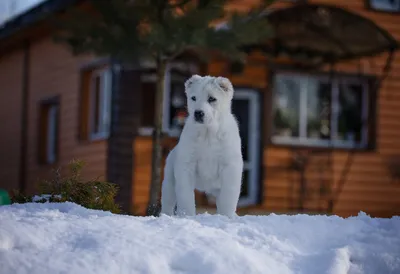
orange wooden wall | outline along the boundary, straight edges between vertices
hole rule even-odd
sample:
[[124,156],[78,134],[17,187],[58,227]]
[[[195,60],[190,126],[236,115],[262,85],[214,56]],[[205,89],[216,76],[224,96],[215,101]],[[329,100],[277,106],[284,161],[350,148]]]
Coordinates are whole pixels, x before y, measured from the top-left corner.
[[[75,57],[70,53],[66,47],[55,44],[50,37],[35,41],[31,47],[30,85],[29,120],[28,168],[28,190],[32,192],[38,180],[49,177],[51,168],[61,167],[62,171],[66,172],[68,163],[74,159],[85,160],[86,166],[83,171],[83,176],[88,179],[105,178],[106,168],[106,156],[107,142],[103,140],[90,142],[78,140],[78,121],[80,98],[80,69],[89,62],[93,61],[93,57],[85,56]],[[59,161],[51,166],[38,164],[37,155],[38,122],[39,116],[38,103],[42,100],[56,95],[60,95]]]
[[[32,41],[30,46],[29,87],[28,134],[28,142],[26,180],[27,192],[31,194],[35,192],[36,183],[40,180],[47,179],[52,175],[52,169],[61,167],[61,173],[66,174],[68,163],[75,158],[87,162],[83,172],[83,176],[88,179],[105,178],[106,168],[106,151],[107,145],[106,141],[83,142],[78,140],[78,125],[80,86],[80,68],[92,61],[94,57],[74,57],[66,47],[55,44],[49,35]],[[0,127],[2,133],[0,137],[0,186],[10,191],[19,188],[20,151],[21,131],[21,111],[23,51],[19,48],[0,57],[0,114],[1,120]],[[38,158],[39,103],[56,95],[60,96],[59,160],[55,164],[49,165],[39,165]]]
[[22,50],[14,50],[3,56],[0,56],[0,188],[4,188],[9,191],[18,188],[20,155],[21,127],[21,118],[22,82],[21,80],[23,68],[23,54]]
[[133,173],[133,194],[132,196],[133,212],[137,214],[142,214],[145,212],[148,200],[149,194],[151,175],[151,166],[152,144],[151,138],[147,137],[138,137],[133,143],[134,160]]

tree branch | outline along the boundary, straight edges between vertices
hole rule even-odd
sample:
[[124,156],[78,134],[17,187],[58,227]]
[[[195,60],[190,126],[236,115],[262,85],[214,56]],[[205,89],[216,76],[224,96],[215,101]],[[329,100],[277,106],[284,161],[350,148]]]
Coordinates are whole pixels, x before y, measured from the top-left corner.
[[158,11],[157,13],[159,22],[162,26],[162,24],[164,21],[164,12],[167,4],[166,1],[163,0],[158,2]]
[[196,47],[194,46],[184,46],[180,47],[178,50],[177,49],[175,53],[168,56],[167,55],[167,60],[168,62],[173,60],[180,55],[186,51],[190,49],[196,49]]

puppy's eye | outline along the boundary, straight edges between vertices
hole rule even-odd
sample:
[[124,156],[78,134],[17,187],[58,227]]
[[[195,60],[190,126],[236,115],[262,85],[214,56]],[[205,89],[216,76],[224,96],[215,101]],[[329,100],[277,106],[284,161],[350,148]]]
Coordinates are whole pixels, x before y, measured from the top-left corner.
[[196,101],[196,97],[194,96],[192,96],[191,99],[192,101]]
[[208,102],[211,103],[216,101],[216,98],[215,98],[211,96],[208,98]]

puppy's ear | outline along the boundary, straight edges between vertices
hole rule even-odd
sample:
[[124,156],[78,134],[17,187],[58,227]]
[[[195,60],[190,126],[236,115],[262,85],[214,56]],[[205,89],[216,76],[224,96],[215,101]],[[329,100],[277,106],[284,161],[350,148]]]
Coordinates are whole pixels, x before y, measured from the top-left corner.
[[192,75],[185,83],[185,90],[187,93],[187,91],[195,82],[199,81],[202,77],[196,74],[194,75]]
[[224,77],[217,77],[216,80],[217,85],[225,92],[231,94],[233,94],[234,88],[233,90],[233,86],[230,80]]

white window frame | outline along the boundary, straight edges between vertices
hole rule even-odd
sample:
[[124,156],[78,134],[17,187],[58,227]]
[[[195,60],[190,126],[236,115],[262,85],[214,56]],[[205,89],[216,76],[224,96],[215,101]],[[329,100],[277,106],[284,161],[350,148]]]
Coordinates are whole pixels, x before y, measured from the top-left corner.
[[259,156],[260,150],[260,118],[261,113],[259,109],[259,94],[255,90],[246,88],[236,88],[234,95],[233,100],[248,100],[249,104],[249,117],[248,124],[249,128],[248,149],[248,153],[249,157],[244,163],[243,169],[249,171],[248,186],[248,195],[244,197],[240,197],[238,204],[239,207],[243,207],[257,204],[260,191],[260,181],[259,177],[260,165],[260,160]]
[[[289,72],[280,72],[275,75],[291,76],[290,75],[303,77],[306,79],[313,78],[325,82],[331,83],[332,87],[331,113],[331,123],[330,140],[319,140],[311,139],[306,137],[307,115],[307,89],[306,85],[300,89],[299,132],[300,137],[284,136],[271,136],[271,139],[274,144],[283,145],[313,146],[320,147],[328,147],[350,149],[359,149],[366,148],[368,144],[368,125],[367,121],[369,113],[368,104],[369,106],[369,100],[368,96],[369,92],[367,79],[355,76],[343,76],[335,77],[312,75]],[[362,97],[362,121],[363,123],[361,140],[359,143],[348,141],[338,140],[334,138],[338,131],[338,117],[339,111],[338,107],[339,93],[339,83],[360,84],[363,86]],[[274,99],[276,95],[275,89],[273,92]],[[275,127],[273,121],[271,126]]]
[[[171,91],[171,69],[177,69],[188,72],[193,75],[199,72],[198,66],[192,63],[188,62],[169,62],[166,67],[166,71],[164,79],[164,87],[163,114],[162,129],[164,133],[171,137],[179,137],[180,133],[172,128],[169,123],[170,119],[170,115]],[[138,131],[141,136],[151,136],[153,132],[153,127],[140,127]],[[156,82],[158,76],[154,73],[141,76],[141,81],[146,82]],[[154,69],[155,67],[154,63],[143,63],[141,67],[146,68]]]
[[57,129],[59,105],[57,104],[51,104],[49,107],[47,115],[46,126],[47,131],[46,142],[46,158],[45,160],[47,164],[54,164],[57,159]]
[[[111,115],[111,111],[112,103],[111,105],[112,87],[112,73],[111,68],[106,68],[93,71],[91,75],[90,82],[90,91],[89,122],[89,135],[91,140],[95,140],[104,139],[108,138],[110,130]],[[96,84],[95,85],[96,77],[100,77],[100,81],[101,89],[100,87],[99,112],[99,123],[100,123],[98,132],[94,132],[94,127],[95,119],[94,115]]]

